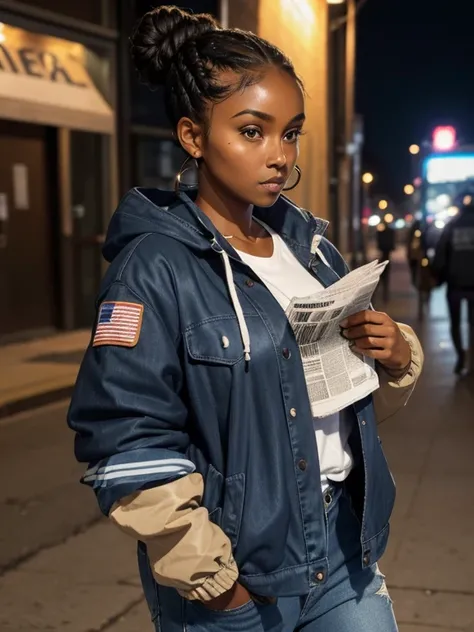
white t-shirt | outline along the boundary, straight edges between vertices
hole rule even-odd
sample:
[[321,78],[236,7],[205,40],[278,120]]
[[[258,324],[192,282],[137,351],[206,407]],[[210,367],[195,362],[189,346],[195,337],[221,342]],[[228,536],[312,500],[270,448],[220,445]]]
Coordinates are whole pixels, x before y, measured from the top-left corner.
[[[293,297],[306,297],[318,291],[323,286],[299,262],[279,235],[264,224],[265,229],[272,235],[274,251],[272,256],[267,258],[250,255],[237,249],[241,258],[257,275],[264,283],[285,311]],[[313,425],[315,433],[320,465],[322,491],[328,487],[331,481],[341,482],[347,478],[353,466],[353,460],[348,441],[352,426],[347,421],[348,417],[342,412],[323,418],[313,418]]]

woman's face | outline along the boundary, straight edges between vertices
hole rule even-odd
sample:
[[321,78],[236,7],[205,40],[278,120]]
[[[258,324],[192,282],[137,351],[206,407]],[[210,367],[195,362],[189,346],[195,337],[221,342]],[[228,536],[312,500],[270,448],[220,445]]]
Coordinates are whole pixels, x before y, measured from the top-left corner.
[[289,74],[275,68],[269,68],[258,83],[237,92],[211,109],[208,134],[203,137],[201,151],[203,160],[201,164],[200,185],[209,186],[221,196],[226,196],[244,203],[264,207],[274,204],[294,169],[299,151],[299,139],[304,121],[304,100],[301,88]]

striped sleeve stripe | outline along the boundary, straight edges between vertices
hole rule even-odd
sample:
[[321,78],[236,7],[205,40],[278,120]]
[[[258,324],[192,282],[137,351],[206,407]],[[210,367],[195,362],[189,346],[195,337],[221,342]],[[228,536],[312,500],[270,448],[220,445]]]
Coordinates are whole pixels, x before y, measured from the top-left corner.
[[87,477],[92,475],[125,470],[163,466],[165,467],[170,466],[175,466],[192,471],[192,473],[195,469],[194,463],[186,459],[157,459],[159,460],[154,460],[135,462],[128,462],[117,464],[101,466],[100,463],[92,468],[90,468],[85,472],[84,477]]
[[163,467],[146,468],[142,468],[135,470],[124,470],[112,472],[86,476],[82,479],[84,483],[94,482],[98,482],[117,479],[120,478],[134,478],[141,477],[145,475],[155,474],[166,475],[179,475],[183,476],[194,471],[187,468],[176,466],[161,466]]

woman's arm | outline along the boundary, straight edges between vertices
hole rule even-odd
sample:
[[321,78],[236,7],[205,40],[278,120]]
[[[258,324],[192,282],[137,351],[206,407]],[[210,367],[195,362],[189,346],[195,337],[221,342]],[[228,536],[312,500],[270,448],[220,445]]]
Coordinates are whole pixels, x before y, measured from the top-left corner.
[[[203,492],[203,481],[186,455],[189,442],[187,430],[187,410],[180,396],[184,380],[178,351],[177,312],[170,313],[173,295],[163,284],[159,289],[163,317],[152,304],[123,281],[116,281],[103,294],[93,337],[82,364],[68,415],[69,426],[76,432],[75,449],[77,460],[89,464],[82,481],[95,491],[101,511],[127,533],[146,543],[152,569],[158,583],[176,588],[184,595],[206,601],[230,590],[238,575],[229,540],[222,530],[208,519],[208,511],[200,506]],[[134,336],[122,336],[130,327]]]

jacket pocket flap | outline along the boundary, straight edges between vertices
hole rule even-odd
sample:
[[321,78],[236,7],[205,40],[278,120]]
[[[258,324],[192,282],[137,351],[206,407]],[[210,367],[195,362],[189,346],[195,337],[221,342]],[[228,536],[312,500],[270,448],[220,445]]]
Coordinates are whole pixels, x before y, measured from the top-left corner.
[[185,333],[185,338],[187,350],[190,357],[196,361],[232,366],[243,359],[243,347],[241,335],[238,325],[237,320],[234,316],[227,316],[223,317],[214,317],[201,322],[188,328]]

